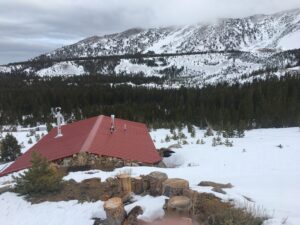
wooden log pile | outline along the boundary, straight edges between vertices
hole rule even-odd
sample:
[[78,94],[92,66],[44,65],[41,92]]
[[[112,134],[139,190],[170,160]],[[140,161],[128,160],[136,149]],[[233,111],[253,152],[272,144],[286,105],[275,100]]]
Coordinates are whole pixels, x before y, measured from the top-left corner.
[[119,191],[118,195],[112,195],[112,198],[105,202],[104,207],[107,216],[107,220],[105,224],[112,225],[137,225],[141,221],[138,221],[137,216],[143,213],[142,207],[135,207],[127,216],[123,204],[126,200],[121,195],[131,195],[132,192],[139,195],[148,194],[155,196],[159,196],[164,195],[169,197],[164,206],[166,216],[175,216],[183,218],[192,218],[195,212],[194,207],[195,204],[199,204],[199,197],[200,193],[189,188],[189,183],[187,180],[176,178],[169,178],[165,173],[159,172],[153,172],[147,175],[136,177],[131,177],[127,174],[121,174],[114,178],[107,179],[107,182],[111,183],[114,191]]

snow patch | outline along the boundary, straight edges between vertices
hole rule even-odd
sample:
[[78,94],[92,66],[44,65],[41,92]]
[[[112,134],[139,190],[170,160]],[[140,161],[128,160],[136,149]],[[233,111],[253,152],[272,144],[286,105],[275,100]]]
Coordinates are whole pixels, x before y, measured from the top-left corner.
[[81,75],[85,74],[85,72],[83,66],[79,66],[73,62],[60,62],[48,68],[42,69],[36,72],[38,76],[52,76],[69,75]]

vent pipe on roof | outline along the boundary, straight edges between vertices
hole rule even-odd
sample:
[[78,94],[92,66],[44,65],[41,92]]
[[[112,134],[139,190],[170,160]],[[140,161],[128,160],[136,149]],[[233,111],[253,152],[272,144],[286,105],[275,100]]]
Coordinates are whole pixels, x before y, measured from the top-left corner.
[[63,135],[61,130],[61,126],[64,122],[64,118],[61,113],[61,107],[56,107],[54,110],[53,108],[51,109],[52,111],[53,116],[57,119],[57,134],[55,138],[62,137]]
[[111,115],[111,126],[110,131],[112,134],[115,130],[115,115]]

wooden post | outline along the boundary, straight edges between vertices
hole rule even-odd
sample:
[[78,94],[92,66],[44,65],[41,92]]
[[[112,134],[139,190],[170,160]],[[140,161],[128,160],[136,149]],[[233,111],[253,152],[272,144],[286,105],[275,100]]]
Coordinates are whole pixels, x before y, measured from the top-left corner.
[[106,213],[107,219],[107,224],[112,225],[122,225],[125,219],[126,214],[121,198],[115,197],[110,199],[104,203],[104,209]]
[[131,182],[131,177],[127,174],[120,174],[119,176],[118,174],[118,179],[120,180],[122,191],[126,193],[130,193],[132,191]]
[[163,189],[162,194],[169,197],[183,195],[185,190],[189,189],[189,183],[187,180],[176,178],[171,178],[173,179],[168,179],[164,181],[162,185],[163,187]]
[[167,204],[166,210],[166,214],[169,216],[182,216],[189,217],[191,208],[192,206],[192,202],[188,197],[184,196],[175,196],[170,198]]

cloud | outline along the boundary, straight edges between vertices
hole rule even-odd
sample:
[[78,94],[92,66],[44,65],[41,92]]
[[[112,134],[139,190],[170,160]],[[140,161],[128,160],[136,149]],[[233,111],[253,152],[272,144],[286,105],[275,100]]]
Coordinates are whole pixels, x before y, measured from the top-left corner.
[[74,42],[89,36],[117,32],[134,27],[153,27],[195,23],[222,17],[242,17],[254,14],[269,13],[300,7],[300,0],[236,0],[62,0],[0,0],[0,64],[20,60],[24,60],[39,54],[47,52],[66,44],[70,44]]

